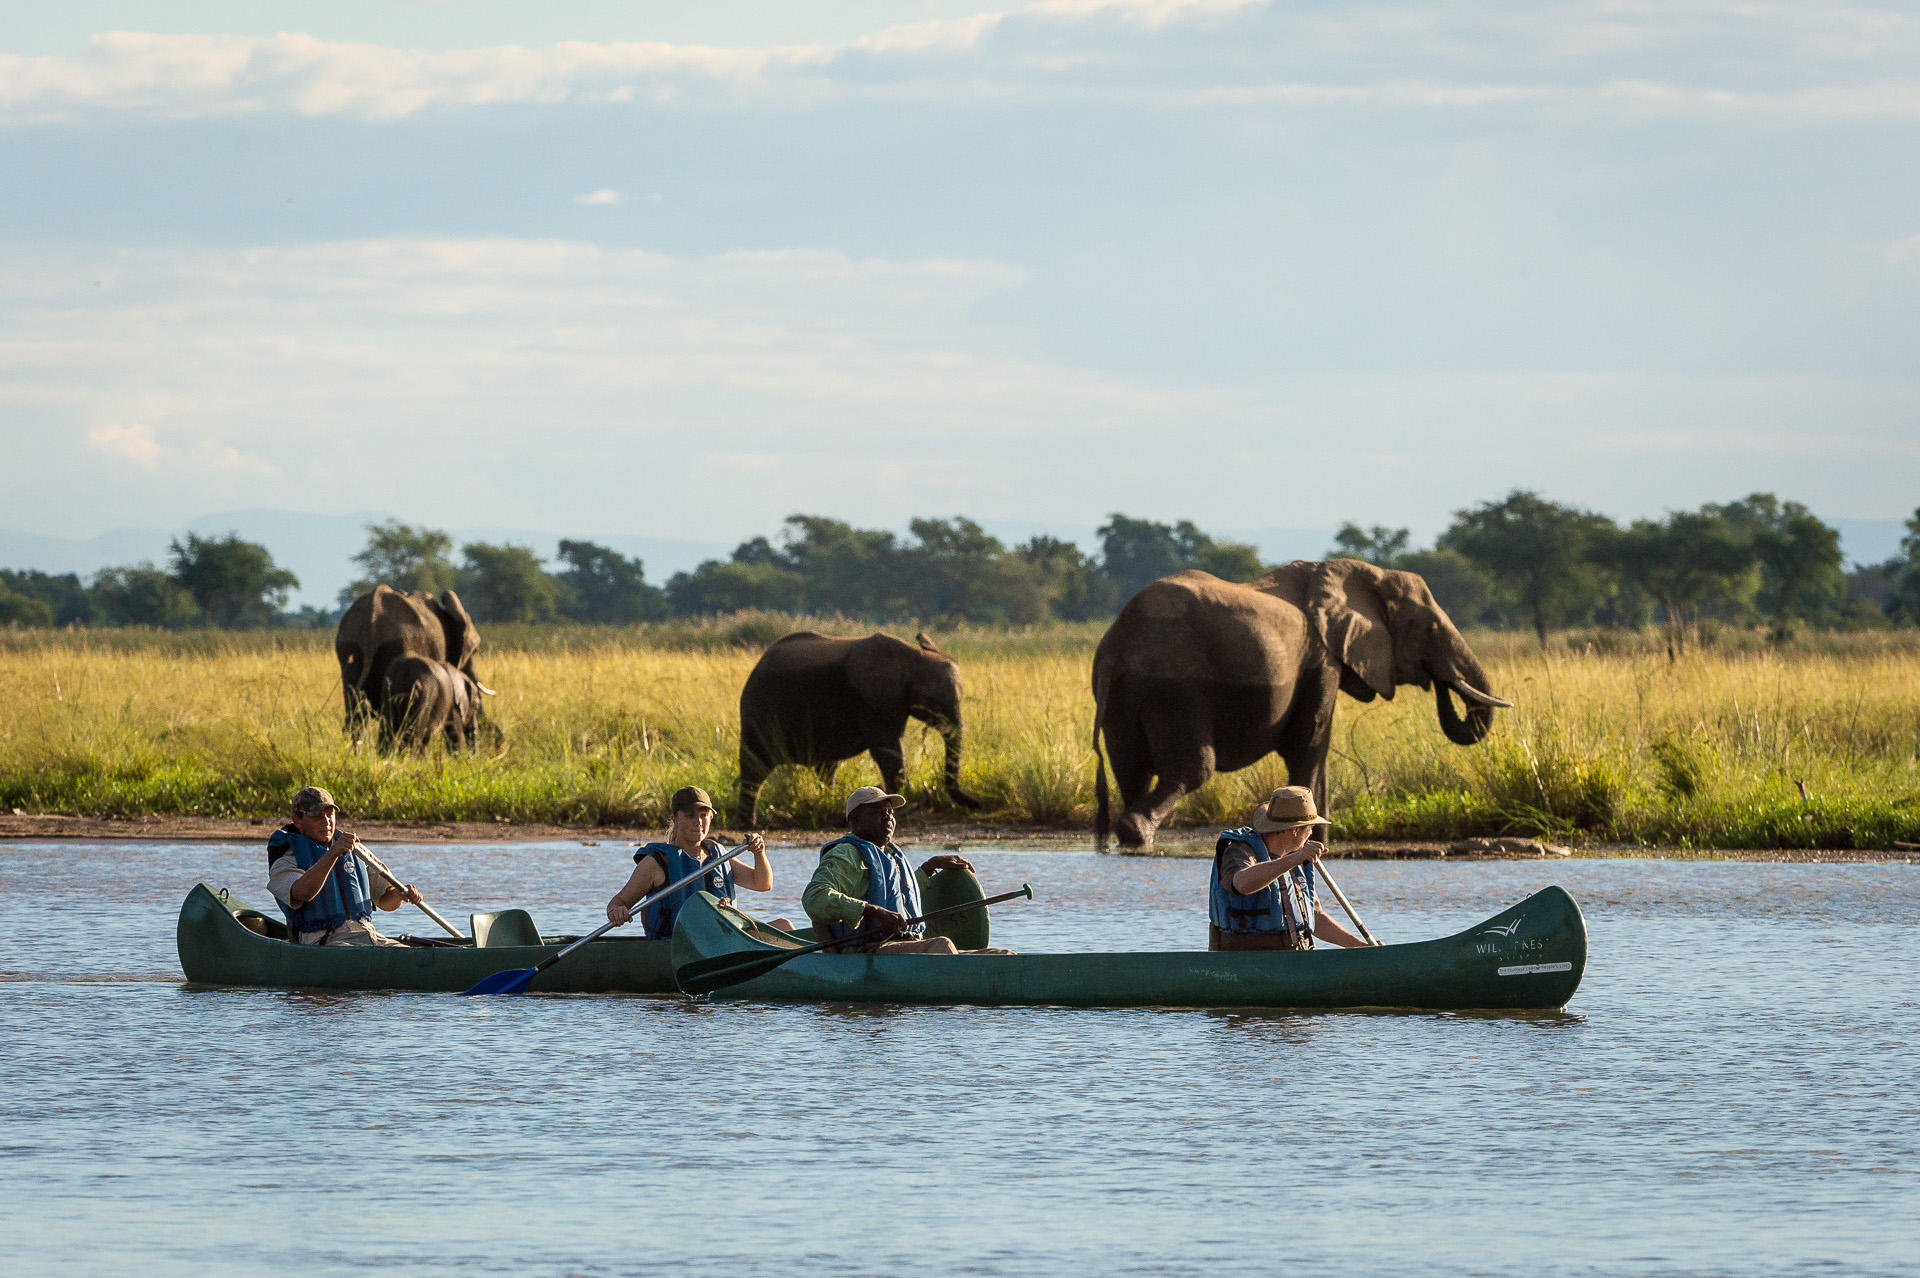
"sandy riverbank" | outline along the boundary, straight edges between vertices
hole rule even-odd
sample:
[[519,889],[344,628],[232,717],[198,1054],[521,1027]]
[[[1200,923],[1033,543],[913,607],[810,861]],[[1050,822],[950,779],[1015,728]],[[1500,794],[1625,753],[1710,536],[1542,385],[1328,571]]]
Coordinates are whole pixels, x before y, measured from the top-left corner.
[[[0,815],[0,840],[143,840],[173,842],[245,843],[265,837],[273,824],[266,820],[171,816],[103,817],[17,813]],[[658,831],[625,828],[501,822],[355,822],[352,828],[370,843],[577,842],[588,844],[630,842],[660,836]],[[1822,863],[1860,861],[1911,863],[1920,858],[1920,848],[1829,850],[1785,849],[1691,849],[1574,842],[1561,854],[1579,857],[1644,857]],[[936,825],[903,829],[903,846],[942,849],[1004,845],[1066,851],[1092,850],[1092,835],[1086,830],[980,825]],[[1334,845],[1333,856],[1345,859],[1539,859],[1539,851],[1461,853],[1443,841],[1385,842],[1369,841]],[[1163,830],[1159,844],[1137,855],[1193,858],[1212,856],[1212,830]],[[761,832],[776,846],[804,846],[827,842],[836,832],[822,829],[768,829]]]

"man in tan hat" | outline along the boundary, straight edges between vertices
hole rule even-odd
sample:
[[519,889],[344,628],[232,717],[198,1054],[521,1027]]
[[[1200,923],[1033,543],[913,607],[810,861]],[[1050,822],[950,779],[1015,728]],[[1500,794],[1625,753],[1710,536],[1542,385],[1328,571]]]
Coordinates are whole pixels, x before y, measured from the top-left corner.
[[[699,872],[703,865],[726,852],[719,840],[708,836],[715,809],[706,790],[694,785],[678,789],[671,798],[671,825],[667,841],[644,843],[633,854],[634,868],[625,885],[607,902],[606,915],[611,922],[624,924],[632,919],[632,909],[642,898],[668,884]],[[703,876],[648,905],[641,915],[645,934],[652,939],[670,936],[680,908],[695,894],[704,891],[731,903],[737,887],[764,892],[773,888],[773,875],[762,835],[753,833],[746,840],[755,862],[749,867],[740,860],[711,866]],[[791,931],[789,919],[770,919],[771,925]]]
[[360,844],[353,833],[336,828],[338,809],[329,791],[312,785],[294,795],[291,820],[271,836],[268,844],[269,886],[299,945],[373,946],[402,944],[381,934],[371,921],[374,909],[394,911],[403,903],[420,903],[422,896],[411,884],[397,884],[352,853]]
[[879,954],[958,954],[950,938],[924,936],[924,925],[907,926],[907,919],[922,914],[921,891],[927,878],[941,869],[974,870],[964,857],[949,854],[930,857],[914,872],[893,840],[896,829],[895,811],[906,799],[870,785],[850,792],[843,807],[850,832],[823,848],[818,867],[803,894],[802,905],[822,939],[839,939],[865,929],[877,929],[880,937],[848,946],[850,950]]
[[1308,788],[1292,786],[1276,789],[1250,812],[1247,825],[1225,831],[1219,836],[1209,894],[1209,949],[1214,950],[1310,950],[1316,937],[1344,947],[1364,946],[1367,942],[1345,929],[1318,907],[1311,866],[1327,851],[1324,845],[1308,837],[1313,826],[1325,823]]

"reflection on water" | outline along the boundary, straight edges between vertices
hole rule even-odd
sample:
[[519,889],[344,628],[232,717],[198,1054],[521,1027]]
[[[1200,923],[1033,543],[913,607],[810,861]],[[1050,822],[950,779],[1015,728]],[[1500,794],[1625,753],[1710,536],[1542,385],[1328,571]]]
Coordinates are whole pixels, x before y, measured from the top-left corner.
[[[839,1273],[1376,1269],[1406,1261],[1479,1273],[1916,1271],[1920,1201],[1919,880],[1911,866],[1616,862],[1349,865],[1341,884],[1384,940],[1458,931],[1552,881],[1576,893],[1592,931],[1587,981],[1566,1013],[1511,1015],[796,1006],[571,996],[503,998],[199,989],[179,983],[172,914],[200,876],[264,905],[264,857],[256,847],[0,845],[0,1263],[7,1272],[361,1271],[589,1274],[760,1271],[776,1264]],[[1030,951],[1202,946],[1205,863],[971,850],[989,890],[1030,880],[1040,898],[995,909],[995,941]],[[620,848],[565,845],[390,848],[384,857],[449,915],[522,904],[548,932],[589,930],[630,864]],[[750,902],[790,914],[812,855],[782,853],[780,891]]]

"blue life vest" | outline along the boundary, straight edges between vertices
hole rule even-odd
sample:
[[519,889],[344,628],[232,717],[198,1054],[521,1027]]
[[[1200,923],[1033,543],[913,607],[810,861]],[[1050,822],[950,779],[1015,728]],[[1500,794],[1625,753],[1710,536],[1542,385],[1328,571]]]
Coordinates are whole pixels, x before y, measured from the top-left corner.
[[1277,880],[1248,895],[1236,892],[1222,884],[1221,868],[1224,855],[1235,842],[1252,849],[1258,861],[1273,860],[1262,837],[1246,826],[1224,831],[1218,838],[1210,883],[1210,923],[1223,934],[1282,933],[1301,936],[1307,948],[1312,948],[1312,924],[1317,906],[1311,862],[1288,871]]
[[[319,891],[303,905],[295,906],[275,898],[297,938],[300,933],[330,931],[349,921],[363,921],[372,917],[375,908],[370,879],[366,867],[350,852],[341,856]],[[302,871],[312,868],[328,853],[328,846],[310,838],[291,825],[278,829],[270,838],[268,845],[269,864],[290,852]]]
[[685,902],[698,892],[705,891],[722,900],[731,900],[735,893],[731,862],[714,867],[712,860],[724,851],[717,840],[708,839],[701,846],[708,854],[705,860],[697,859],[675,844],[663,842],[648,843],[639,848],[633,857],[636,863],[657,852],[664,858],[666,875],[664,883],[671,883],[706,868],[705,874],[648,905],[641,912],[642,929],[649,938],[659,939],[671,936],[675,919]]
[[[822,855],[843,844],[850,845],[859,852],[868,869],[869,879],[865,900],[908,918],[919,916],[923,911],[917,880],[903,853],[891,844],[883,848],[851,833],[823,847]],[[858,930],[858,924],[827,922],[824,930],[828,939],[843,940]],[[907,934],[917,937],[925,933],[925,924],[916,924],[907,929]]]

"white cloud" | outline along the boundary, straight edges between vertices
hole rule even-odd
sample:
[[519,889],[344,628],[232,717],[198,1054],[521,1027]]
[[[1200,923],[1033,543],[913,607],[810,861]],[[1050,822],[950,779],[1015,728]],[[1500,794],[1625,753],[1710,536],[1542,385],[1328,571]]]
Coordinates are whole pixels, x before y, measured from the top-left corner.
[[130,423],[103,424],[86,431],[87,442],[98,451],[149,470],[156,467],[160,459],[161,449],[150,427],[138,422]]
[[627,197],[612,189],[603,188],[574,197],[574,203],[585,206],[610,206],[624,203]]
[[1425,110],[1556,105],[1594,113],[1796,119],[1920,118],[1920,21],[1907,11],[1871,6],[1698,2],[1661,5],[1582,0],[1522,6],[1479,0],[1459,4],[1282,6],[1251,0],[1046,0],[1024,8],[887,28],[839,45],[801,44],[756,48],[572,41],[537,48],[508,45],[427,53],[292,33],[258,36],[108,32],[74,57],[0,56],[0,122],[46,122],[104,113],[173,119],[275,113],[381,121],[506,104],[626,104],[639,107],[766,99],[791,104],[838,96],[1045,98]]

